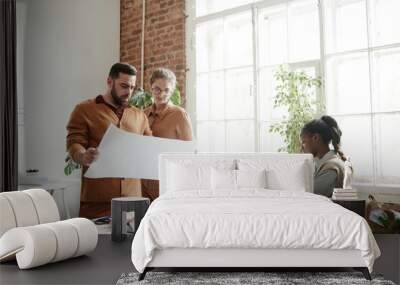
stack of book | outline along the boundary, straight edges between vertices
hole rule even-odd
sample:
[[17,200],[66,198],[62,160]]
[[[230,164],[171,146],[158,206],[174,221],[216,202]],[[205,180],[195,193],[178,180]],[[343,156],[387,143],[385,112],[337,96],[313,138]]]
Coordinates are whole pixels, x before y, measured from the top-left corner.
[[350,189],[334,188],[333,194],[332,195],[332,199],[337,200],[354,200],[359,199],[358,194],[356,189]]

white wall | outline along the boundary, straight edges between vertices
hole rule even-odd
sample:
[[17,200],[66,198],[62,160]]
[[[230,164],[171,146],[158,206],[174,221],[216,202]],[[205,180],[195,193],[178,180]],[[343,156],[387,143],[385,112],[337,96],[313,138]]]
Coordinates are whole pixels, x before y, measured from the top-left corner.
[[73,107],[82,100],[95,97],[106,89],[106,80],[110,66],[119,60],[120,20],[120,0],[17,0],[18,36],[18,64],[19,108],[22,124],[20,134],[20,171],[30,168],[39,169],[41,175],[53,180],[73,180],[73,186],[68,189],[67,195],[72,213],[77,215],[80,190],[78,171],[73,177],[66,177],[63,171],[66,152],[65,148],[66,124]]
[[18,111],[17,109],[18,119],[18,169],[19,173],[23,173],[26,169],[25,164],[25,159],[24,126],[24,100],[23,96],[24,92],[24,74],[23,70],[24,58],[24,52],[26,28],[27,10],[27,2],[18,1],[17,4],[17,59],[16,57],[17,65],[17,103]]

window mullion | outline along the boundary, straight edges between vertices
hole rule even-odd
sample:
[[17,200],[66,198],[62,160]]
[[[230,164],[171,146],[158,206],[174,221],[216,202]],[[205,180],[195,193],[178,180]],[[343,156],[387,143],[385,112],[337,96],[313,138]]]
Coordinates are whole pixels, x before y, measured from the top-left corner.
[[287,0],[286,3],[286,34],[287,46],[285,47],[286,49],[286,60],[289,64],[290,60],[290,35],[289,18],[289,1]]
[[326,103],[325,82],[326,82],[325,77],[325,66],[326,62],[325,53],[326,53],[325,48],[325,26],[324,5],[323,0],[318,0],[319,19],[320,39],[320,75],[323,80],[323,84],[321,84],[321,85],[318,98],[319,100],[320,105],[318,108],[320,109],[322,105],[323,110],[318,110],[319,113],[326,113]]
[[372,156],[372,162],[373,176],[372,183],[375,187],[377,176],[377,141],[375,124],[374,105],[374,98],[373,94],[374,90],[373,85],[374,76],[373,67],[373,56],[371,48],[372,46],[371,31],[370,22],[370,16],[369,1],[365,1],[366,17],[367,36],[368,52],[368,56],[369,78],[370,100],[370,110],[371,130],[371,134]]
[[[227,71],[225,67],[226,65],[226,53],[223,53],[222,67],[224,68],[223,75],[224,86],[223,91],[223,99],[224,97],[223,106],[224,104],[223,112],[224,112],[223,116],[224,120],[224,151],[227,152],[228,148],[227,138],[228,138],[227,124],[226,119],[227,115],[226,114],[227,90],[227,84],[226,79],[227,75]],[[225,51],[226,43],[226,18],[224,15],[223,20],[223,31],[222,36],[224,45],[223,48]]]
[[255,140],[254,144],[254,148],[255,152],[261,152],[260,141],[261,133],[259,121],[260,122],[259,90],[258,85],[258,67],[259,63],[258,44],[258,9],[253,5],[252,12],[252,20],[253,42],[253,87],[252,92],[253,90],[254,110],[254,140]]

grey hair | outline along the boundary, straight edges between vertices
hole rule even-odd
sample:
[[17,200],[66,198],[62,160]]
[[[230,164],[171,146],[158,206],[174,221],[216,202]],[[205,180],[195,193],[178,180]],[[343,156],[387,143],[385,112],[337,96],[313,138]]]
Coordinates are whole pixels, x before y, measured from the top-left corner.
[[170,69],[166,68],[158,68],[154,70],[150,78],[150,82],[151,86],[157,79],[165,79],[171,83],[172,84],[171,93],[175,90],[176,86],[176,77],[175,75]]

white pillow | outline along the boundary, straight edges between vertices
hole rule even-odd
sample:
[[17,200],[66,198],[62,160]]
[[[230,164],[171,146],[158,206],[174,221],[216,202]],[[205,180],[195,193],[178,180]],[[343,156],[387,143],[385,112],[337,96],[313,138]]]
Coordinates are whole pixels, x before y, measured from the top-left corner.
[[267,173],[266,169],[261,169],[263,170],[236,170],[237,182],[237,188],[267,188]]
[[211,173],[211,188],[214,190],[222,189],[226,189],[235,190],[236,188],[236,170],[226,169],[220,169],[212,168]]
[[308,173],[305,160],[287,159],[242,159],[238,160],[238,170],[260,170],[267,169],[267,189],[280,190],[305,191],[308,183],[307,177]]
[[305,161],[295,163],[287,161],[276,165],[274,168],[269,170],[267,175],[268,183],[268,187],[271,189],[281,190],[302,191],[306,192],[306,184]]
[[223,189],[228,190],[236,190],[242,188],[267,188],[267,173],[265,169],[261,170],[240,170],[218,169],[212,168],[211,173],[211,179],[212,183],[211,186],[213,190],[219,190]]
[[173,163],[169,163],[167,173],[168,173],[167,182],[167,187],[168,191],[181,191],[197,189],[211,189],[211,166],[202,166],[186,165]]

